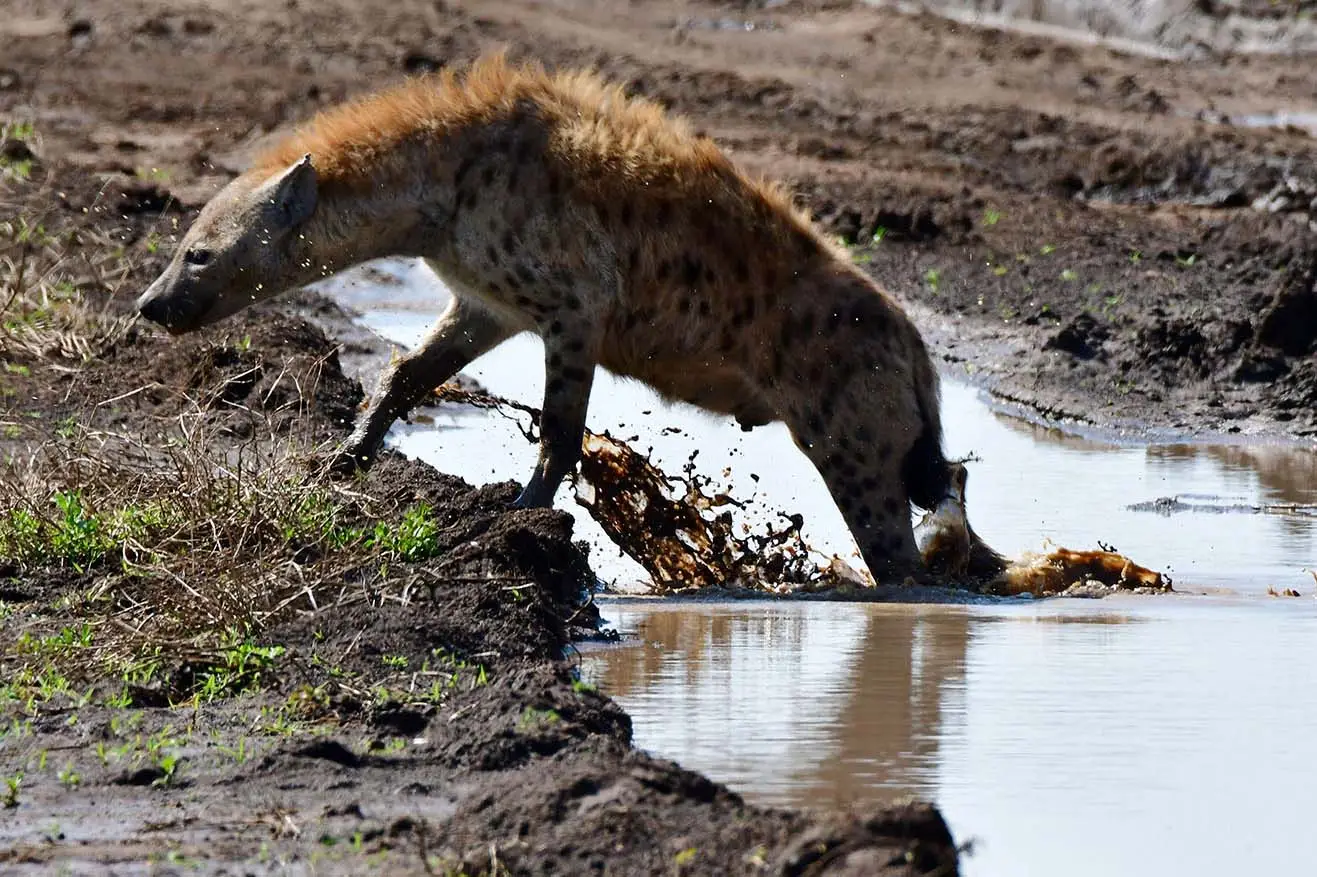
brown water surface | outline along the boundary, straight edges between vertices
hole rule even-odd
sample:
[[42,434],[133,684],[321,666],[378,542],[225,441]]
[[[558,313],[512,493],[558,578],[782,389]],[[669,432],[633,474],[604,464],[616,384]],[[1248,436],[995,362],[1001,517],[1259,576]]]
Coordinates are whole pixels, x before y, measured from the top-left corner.
[[584,650],[582,676],[616,699],[632,717],[637,745],[715,777],[756,802],[832,809],[866,806],[912,795],[937,802],[960,840],[976,840],[963,872],[970,877],[1003,877],[1162,874],[1226,875],[1291,873],[1296,862],[1317,860],[1311,817],[1317,810],[1317,772],[1309,751],[1317,733],[1317,606],[1311,601],[1165,597],[958,607],[833,604],[604,601],[602,612],[624,635],[624,645]]

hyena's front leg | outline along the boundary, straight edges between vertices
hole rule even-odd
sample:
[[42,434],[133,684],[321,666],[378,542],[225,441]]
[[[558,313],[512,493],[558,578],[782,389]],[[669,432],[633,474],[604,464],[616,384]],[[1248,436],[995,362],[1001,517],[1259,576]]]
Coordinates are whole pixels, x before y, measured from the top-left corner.
[[427,394],[451,378],[472,361],[510,336],[512,332],[476,302],[464,297],[454,296],[447,308],[418,347],[391,363],[381,375],[376,391],[367,408],[359,417],[353,433],[334,457],[330,467],[334,473],[346,474],[358,469],[367,469],[373,462],[385,435],[395,420],[409,412]]
[[520,508],[550,507],[563,479],[575,468],[581,457],[586,415],[595,372],[595,357],[587,326],[555,320],[543,330],[545,357],[545,386],[540,426],[540,450],[536,468],[513,506]]

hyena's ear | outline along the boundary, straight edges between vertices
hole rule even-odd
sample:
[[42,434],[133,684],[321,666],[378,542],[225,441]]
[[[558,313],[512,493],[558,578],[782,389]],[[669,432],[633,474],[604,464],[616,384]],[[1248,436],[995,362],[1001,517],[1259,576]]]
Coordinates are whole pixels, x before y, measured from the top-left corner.
[[318,191],[317,175],[308,152],[303,158],[275,176],[261,186],[259,192],[276,226],[287,230],[298,226],[311,216],[316,206]]

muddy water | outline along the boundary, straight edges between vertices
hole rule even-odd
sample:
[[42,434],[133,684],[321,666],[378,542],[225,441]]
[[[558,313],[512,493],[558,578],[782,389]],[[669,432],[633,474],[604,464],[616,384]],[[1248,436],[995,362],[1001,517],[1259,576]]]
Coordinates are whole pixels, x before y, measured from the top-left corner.
[[[948,453],[981,458],[970,464],[969,509],[974,526],[991,545],[1011,556],[1046,548],[1046,540],[1078,550],[1108,543],[1145,566],[1170,574],[1177,589],[1227,589],[1252,594],[1291,587],[1310,594],[1316,585],[1307,567],[1317,568],[1317,453],[1292,448],[1192,444],[1126,445],[1037,426],[992,407],[974,387],[948,380],[943,389]],[[755,501],[746,519],[752,523],[795,511],[804,515],[806,539],[823,554],[837,553],[858,564],[853,542],[821,480],[779,424],[745,433],[729,418],[714,418],[684,406],[666,406],[644,386],[599,373],[587,419],[590,429],[632,439],[669,472],[678,472],[695,451],[698,470],[730,486],[734,496]],[[387,440],[400,451],[477,482],[510,479],[525,481],[537,453],[513,421],[497,415],[441,411],[433,422],[398,425]],[[447,295],[431,272],[414,262],[386,262],[340,276],[322,288],[344,303],[364,311],[363,322],[395,344],[411,347],[423,336]],[[542,348],[537,338],[526,334],[509,341],[465,370],[492,392],[537,406],[543,387]],[[642,578],[643,570],[619,553],[564,487],[556,505],[575,514],[582,537],[591,540],[596,568],[604,578],[625,586]]]
[[615,698],[632,717],[636,744],[724,781],[750,800],[783,805],[829,808],[861,807],[913,795],[938,803],[959,841],[975,841],[962,872],[970,877],[1283,874],[1305,871],[1295,863],[1317,861],[1317,838],[1309,825],[1317,806],[1317,771],[1309,752],[1317,730],[1317,692],[1310,670],[1317,657],[1317,606],[1312,602],[1196,598],[1135,598],[961,607],[770,603],[722,605],[629,600],[604,602],[600,611],[625,637],[621,646],[585,650],[582,675]]
[[[975,876],[1288,873],[1317,852],[1308,821],[1317,808],[1317,775],[1307,749],[1317,732],[1317,692],[1308,670],[1317,658],[1317,604],[1309,568],[1317,558],[1317,454],[1291,448],[1165,443],[1149,446],[1047,430],[994,408],[970,386],[948,381],[943,394],[948,446],[953,455],[974,453],[968,502],[976,529],[1009,555],[1043,547],[1045,538],[1078,549],[1105,542],[1172,576],[1183,595],[932,607],[604,598],[602,614],[624,636],[620,646],[583,648],[582,672],[629,711],[638,745],[727,783],[751,800],[797,806],[849,808],[918,794],[942,807],[959,839],[976,841],[964,873]],[[717,476],[728,466],[734,494],[758,497],[759,514],[799,510],[815,547],[847,554],[853,546],[822,484],[779,426],[742,434],[734,424],[659,403],[646,389],[600,374],[588,425],[653,447],[656,461],[676,472],[695,449],[700,470]],[[526,477],[536,453],[512,422],[498,416],[441,412],[433,421],[395,427],[389,443],[474,481]],[[388,340],[410,346],[424,333],[445,295],[431,274],[413,263],[383,263],[322,285]],[[466,371],[497,394],[538,405],[543,381],[539,341],[523,336],[482,358]],[[641,572],[618,554],[564,489],[557,503],[574,514],[600,573],[625,583]],[[1300,599],[1267,598],[1267,587],[1300,589]]]

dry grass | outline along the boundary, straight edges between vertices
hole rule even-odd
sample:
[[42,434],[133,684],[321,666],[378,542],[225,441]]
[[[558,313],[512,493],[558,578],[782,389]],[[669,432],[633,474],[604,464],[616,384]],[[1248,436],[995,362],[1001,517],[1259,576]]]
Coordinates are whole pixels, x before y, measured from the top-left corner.
[[33,644],[66,641],[74,624],[83,643],[75,659],[90,680],[107,672],[131,674],[166,654],[171,662],[208,663],[233,640],[248,638],[296,612],[359,601],[411,600],[425,585],[391,567],[433,556],[436,525],[424,506],[393,507],[319,473],[325,449],[294,437],[265,435],[237,445],[210,441],[203,409],[179,416],[170,435],[151,441],[137,435],[87,431],[48,441],[0,470],[0,562],[27,582],[59,582],[60,602],[15,620],[10,657],[32,652]]
[[[117,242],[113,228],[73,227],[59,208],[54,184],[48,180],[0,181],[0,245],[0,360],[24,362],[43,361],[78,363],[94,357],[120,339],[133,321],[129,316],[111,313],[110,306],[134,272],[137,254]],[[93,295],[103,303],[98,307],[90,304]]]

